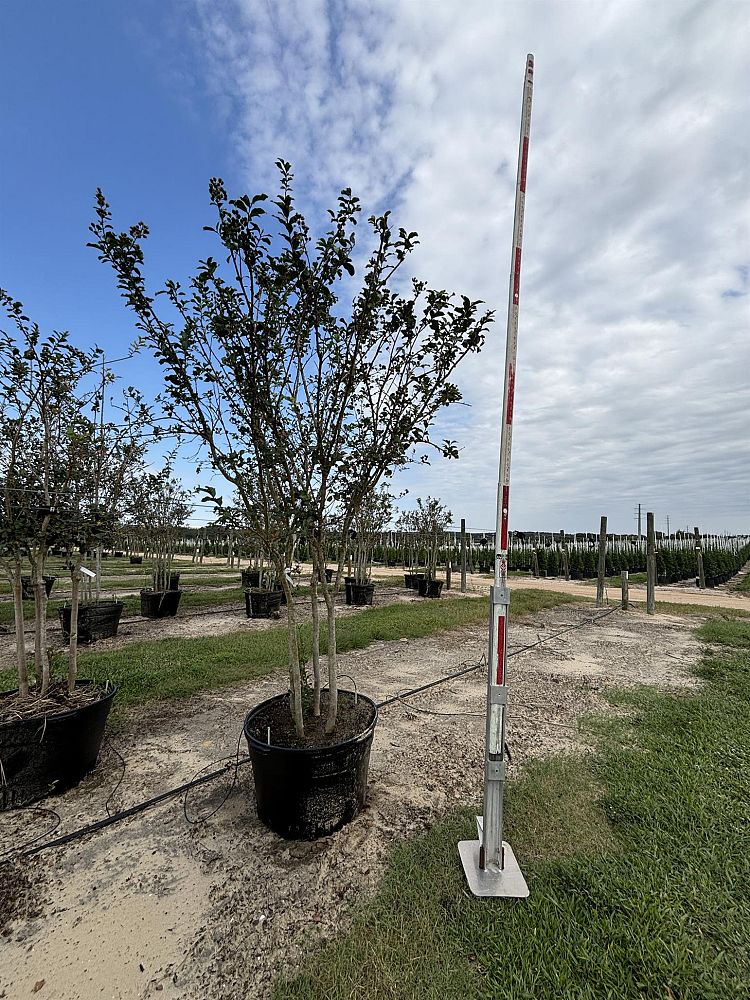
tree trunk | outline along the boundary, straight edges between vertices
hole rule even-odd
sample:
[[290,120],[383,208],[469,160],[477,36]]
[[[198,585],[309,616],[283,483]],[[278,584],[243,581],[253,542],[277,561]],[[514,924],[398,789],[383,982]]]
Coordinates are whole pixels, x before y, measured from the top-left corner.
[[325,731],[328,735],[334,731],[337,719],[338,701],[336,629],[334,603],[331,591],[327,583],[321,582],[327,613],[327,654],[328,676],[328,710]]
[[279,578],[286,597],[288,621],[287,627],[291,706],[292,714],[297,734],[301,739],[304,735],[304,726],[302,710],[301,672],[300,665],[296,612],[291,588],[284,572],[284,566],[277,562],[276,567]]
[[81,574],[77,567],[71,575],[72,586],[71,599],[71,608],[69,650],[68,689],[69,695],[74,693],[77,678],[78,622]]
[[319,567],[316,559],[313,553],[313,569],[311,583],[311,601],[312,621],[311,626],[312,630],[311,639],[312,663],[314,683],[313,714],[316,718],[320,716],[320,698],[321,686],[320,663],[320,619],[318,601],[318,581]]
[[40,694],[43,698],[47,693],[50,681],[49,661],[46,644],[46,609],[47,603],[45,582],[42,576],[34,574],[33,587],[35,598],[35,669],[38,683],[41,678]]
[[[102,546],[100,545],[96,547],[95,560],[96,584],[95,597],[99,602],[101,593],[101,564]],[[80,582],[80,576],[79,578],[79,584]]]
[[16,558],[12,583],[16,638],[16,656],[19,686],[19,693],[22,700],[29,697],[29,681],[24,630],[25,625],[22,593],[21,574],[22,570],[20,561]]

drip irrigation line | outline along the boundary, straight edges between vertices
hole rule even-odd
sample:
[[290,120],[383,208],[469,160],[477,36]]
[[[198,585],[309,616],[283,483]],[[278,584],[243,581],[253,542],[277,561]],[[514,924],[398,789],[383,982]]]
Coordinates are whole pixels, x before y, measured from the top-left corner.
[[484,655],[479,662],[470,665],[453,673],[405,692],[399,693],[376,704],[377,709],[382,708],[401,700],[402,698],[411,696],[422,692],[438,685],[463,676],[487,664]]
[[[27,856],[32,856],[50,848],[61,846],[78,839],[90,833],[96,832],[124,819],[137,814],[164,801],[221,775],[235,765],[230,763],[214,771],[168,790],[105,818],[80,828],[49,842],[30,849],[17,852]],[[249,757],[238,761],[237,768],[250,761]]]
[[230,797],[237,783],[237,774],[240,764],[240,746],[244,727],[239,732],[235,754],[226,758],[222,758],[217,761],[213,761],[201,768],[194,776],[193,780],[209,767],[217,763],[234,761],[234,774],[232,782],[224,796],[216,807],[211,811],[192,820],[188,814],[188,799],[190,787],[186,790],[183,802],[183,812],[185,820],[191,825],[195,825],[199,823],[204,822],[216,815]]
[[[52,831],[46,831],[27,843],[23,848],[0,855],[0,863],[5,863],[8,857],[20,855],[30,857],[52,848],[66,845],[87,835],[101,830],[183,793],[187,794],[193,788],[219,777],[233,768],[235,772],[229,791],[217,808],[204,819],[210,818],[224,805],[235,786],[239,768],[251,762],[250,756],[240,758],[239,749],[242,733],[241,729],[235,756],[211,762],[207,766],[224,761],[223,766],[199,776],[138,803],[48,842],[31,847],[33,843],[57,829],[60,823],[60,816],[52,809],[43,809],[47,813],[55,815],[58,821]],[[465,675],[487,664],[484,655],[478,663],[472,664],[434,681],[375,703],[378,709]],[[507,656],[518,655],[566,632],[593,624],[614,613],[618,609],[613,608],[592,618],[568,627],[512,652]],[[200,819],[191,821],[187,815],[187,803],[182,807],[188,822],[200,822]],[[124,771],[115,788],[116,792],[124,776]],[[107,801],[108,806],[114,791]],[[33,806],[24,808],[37,809]],[[124,759],[118,754],[125,765]]]
[[14,848],[7,849],[0,854],[0,864],[8,863],[15,855],[31,853],[27,849],[32,844],[54,832],[61,825],[62,819],[57,811],[48,807],[41,807],[30,805],[16,809],[6,810],[3,815],[14,812],[33,813],[37,815],[47,815],[53,817],[54,821],[54,825],[48,830],[46,830],[26,842],[23,849],[19,851]]

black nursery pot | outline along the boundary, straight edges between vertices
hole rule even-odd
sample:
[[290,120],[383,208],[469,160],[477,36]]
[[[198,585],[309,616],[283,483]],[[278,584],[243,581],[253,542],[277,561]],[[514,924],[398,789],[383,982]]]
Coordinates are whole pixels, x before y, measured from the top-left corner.
[[434,598],[440,598],[443,585],[443,581],[437,581],[433,580],[421,579],[419,582],[419,595],[423,597]]
[[249,588],[245,590],[245,598],[246,614],[248,618],[270,618],[277,615],[282,602],[283,592],[278,590],[269,591],[253,588]]
[[[31,577],[21,577],[22,591],[22,600],[34,600],[34,592]],[[57,577],[44,575],[43,578],[45,584],[46,596],[49,597]]]
[[355,606],[370,606],[373,604],[374,584],[370,583],[366,584],[361,584],[354,583],[350,584],[351,592],[351,604]]
[[[324,747],[306,748],[293,748],[271,745],[252,735],[253,723],[264,731],[263,720],[270,706],[289,700],[287,693],[262,703],[247,715],[244,726],[254,777],[257,807],[260,820],[277,834],[287,839],[313,840],[335,832],[356,816],[365,806],[370,752],[378,714],[377,707],[371,699],[359,694],[359,700],[367,703],[372,709],[371,723],[361,734],[343,742]],[[352,692],[339,691],[339,697],[354,697]]]
[[[83,643],[91,643],[101,639],[116,636],[118,630],[120,618],[124,607],[124,602],[112,600],[80,604],[78,611],[78,642]],[[68,605],[58,609],[64,639],[68,639],[70,635],[71,609]]]
[[132,555],[128,558],[131,565],[140,565],[143,561],[143,556],[138,556]]
[[180,573],[179,572],[175,573],[170,573],[169,577],[168,586],[168,591],[177,591],[179,588]]
[[[15,808],[31,803],[49,794],[63,791],[75,785],[96,765],[108,717],[117,688],[113,686],[99,700],[72,710],[38,717],[0,723],[0,759],[4,765],[0,779],[0,810]],[[94,682],[80,679],[78,686],[88,685]]]
[[326,581],[329,585],[333,582],[334,569],[330,568],[325,568],[325,573]]
[[151,618],[160,618],[176,616],[183,590],[171,590],[163,591],[141,590],[140,594],[141,604],[141,616]]

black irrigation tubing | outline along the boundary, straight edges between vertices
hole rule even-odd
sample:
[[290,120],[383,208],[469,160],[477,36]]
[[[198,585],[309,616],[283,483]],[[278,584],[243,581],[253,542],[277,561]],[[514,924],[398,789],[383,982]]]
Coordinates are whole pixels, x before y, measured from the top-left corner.
[[[236,772],[240,767],[250,763],[250,757],[239,758],[234,756],[223,759],[227,761],[222,767],[200,776],[100,820],[80,828],[46,843],[17,852],[23,856],[30,857],[52,848],[62,846],[144,811],[179,794],[186,793],[192,788],[208,782],[235,768],[235,778],[232,784],[232,789],[236,782]],[[478,662],[434,681],[376,703],[379,709],[438,685],[460,677],[481,667],[487,662],[483,659]],[[590,619],[570,626],[528,645],[515,650],[507,656],[513,656],[529,650],[566,632],[593,624],[614,613],[618,609],[613,608]]]

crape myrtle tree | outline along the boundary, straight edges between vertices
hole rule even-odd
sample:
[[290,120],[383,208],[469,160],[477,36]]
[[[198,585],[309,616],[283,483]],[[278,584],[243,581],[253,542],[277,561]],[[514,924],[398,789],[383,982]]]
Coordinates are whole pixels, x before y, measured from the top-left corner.
[[[222,261],[207,256],[186,286],[168,280],[158,300],[147,288],[143,273],[146,226],[141,222],[120,233],[114,229],[109,205],[98,191],[92,245],[114,269],[122,293],[165,370],[165,408],[176,429],[203,442],[212,466],[233,488],[235,501],[247,512],[287,594],[291,708],[298,735],[304,732],[296,614],[284,571],[300,537],[309,543],[314,564],[324,567],[330,523],[338,524],[339,578],[345,556],[345,539],[353,517],[382,479],[409,461],[424,460],[436,412],[461,398],[449,377],[465,355],[480,349],[492,313],[479,311],[480,303],[431,289],[416,279],[397,292],[394,277],[416,245],[416,234],[391,227],[390,213],[369,217],[374,246],[362,266],[362,279],[353,295],[355,232],[361,205],[348,188],[342,191],[325,233],[315,240],[293,199],[291,165],[277,160],[281,187],[269,219],[266,194],[229,199],[222,180],[213,179],[208,186],[216,223],[205,228],[217,237]],[[328,733],[335,727],[337,707],[335,622],[332,590],[321,581],[328,620]],[[455,441],[433,445],[445,455],[458,455]]]
[[365,499],[353,516],[350,534],[353,551],[353,574],[356,584],[367,584],[370,580],[373,552],[375,544],[382,536],[383,531],[390,522],[394,512],[393,498],[384,486]]
[[31,691],[25,650],[21,576],[24,559],[30,562],[34,597],[36,694],[45,697],[51,682],[46,637],[46,592],[44,576],[50,546],[64,548],[71,577],[71,623],[67,693],[74,693],[77,674],[77,621],[82,565],[87,553],[112,540],[127,497],[129,480],[145,449],[143,429],[149,413],[136,389],[126,389],[114,420],[104,420],[104,397],[112,376],[106,375],[99,348],[84,352],[71,345],[67,332],[42,338],[38,327],[25,316],[22,305],[0,289],[0,303],[15,326],[15,333],[3,333],[0,342],[0,492],[3,500],[0,521],[0,564],[11,582],[14,600],[19,697],[26,699]]
[[85,353],[72,345],[66,332],[55,332],[43,338],[38,326],[25,315],[22,304],[0,289],[0,304],[15,329],[0,335],[0,481],[3,508],[0,520],[0,563],[11,583],[14,602],[19,698],[29,698],[30,680],[25,646],[21,575],[24,559],[30,563],[34,605],[34,663],[37,696],[46,697],[50,684],[50,668],[46,637],[47,598],[44,578],[49,548],[60,541],[66,527],[58,512],[69,502],[78,470],[80,444],[89,422],[86,413],[96,396],[83,388],[101,355],[97,349]]
[[100,413],[97,421],[83,416],[69,431],[69,446],[72,452],[71,473],[68,491],[57,512],[56,527],[59,543],[67,550],[67,563],[71,576],[71,606],[68,678],[68,693],[74,693],[77,677],[78,625],[83,563],[91,552],[97,552],[96,597],[100,595],[101,547],[115,543],[124,521],[132,512],[136,497],[136,488],[147,449],[148,435],[146,429],[152,417],[137,388],[129,387],[123,391],[121,403],[115,408],[114,419],[104,420],[104,394],[108,379],[103,373],[93,409]]
[[166,457],[164,466],[156,472],[141,468],[130,484],[130,501],[128,515],[139,534],[144,540],[153,561],[151,583],[154,592],[168,591],[176,547],[184,525],[194,510],[191,495],[173,475],[174,453]]
[[404,549],[404,565],[411,575],[416,573],[420,564],[420,552],[418,528],[416,513],[411,511],[405,511],[400,513],[396,523],[396,528],[402,534]]
[[418,544],[426,552],[426,578],[432,581],[436,580],[438,556],[445,537],[445,533],[451,524],[452,514],[439,500],[428,496],[425,500],[417,498],[417,507],[412,516],[417,535]]

